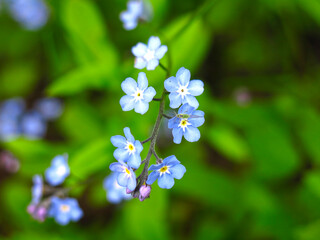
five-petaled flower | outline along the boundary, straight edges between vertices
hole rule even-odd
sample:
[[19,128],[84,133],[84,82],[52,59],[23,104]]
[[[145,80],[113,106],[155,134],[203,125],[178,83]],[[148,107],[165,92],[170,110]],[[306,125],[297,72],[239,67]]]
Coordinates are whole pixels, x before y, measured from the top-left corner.
[[174,183],[174,178],[177,179],[181,179],[186,171],[186,168],[181,164],[180,163],[174,155],[173,155],[164,159],[162,163],[150,166],[149,171],[151,170],[154,171],[150,173],[146,182],[149,185],[153,184],[158,178],[158,184],[160,188],[169,189],[173,187]]
[[165,89],[169,92],[170,106],[172,108],[178,108],[182,104],[188,103],[190,105],[198,109],[199,104],[195,96],[198,96],[202,94],[204,90],[204,83],[200,80],[191,80],[190,82],[191,75],[189,70],[182,67],[178,71],[175,77],[171,77],[164,81],[164,85]]
[[119,203],[123,200],[127,200],[132,198],[131,194],[127,194],[126,188],[119,185],[117,181],[117,178],[118,174],[116,173],[112,173],[104,179],[103,186],[104,188],[107,192],[107,197],[108,201],[115,204]]
[[120,18],[123,23],[124,28],[127,30],[131,30],[135,29],[138,23],[139,19],[147,21],[150,19],[152,10],[151,6],[146,4],[143,0],[130,0],[127,4],[127,10],[120,13]]
[[120,135],[112,136],[111,139],[112,144],[118,148],[114,151],[113,155],[117,161],[126,163],[131,167],[136,169],[140,167],[141,162],[141,158],[140,154],[143,149],[143,147],[140,141],[134,139],[134,138],[130,131],[130,128],[126,127],[124,130],[125,137],[124,137]]
[[55,186],[56,186],[64,182],[65,178],[69,176],[70,172],[70,169],[68,165],[68,155],[66,154],[62,155],[59,155],[55,157],[52,161],[51,165],[45,172],[45,176],[46,180],[50,185]]
[[55,218],[55,220],[58,224],[62,225],[66,225],[67,224],[71,221],[77,221],[82,217],[83,213],[76,199],[71,198],[67,198],[63,199],[56,197],[52,197],[51,202],[51,204],[48,212],[48,216],[51,217]]
[[157,93],[153,87],[148,87],[148,81],[145,73],[144,72],[140,72],[138,76],[138,80],[137,82],[132,78],[127,78],[122,82],[121,86],[122,90],[128,95],[123,96],[120,100],[120,104],[122,108],[123,111],[129,111],[133,109],[138,113],[143,114],[147,112],[149,108],[149,103]]
[[199,110],[197,110],[193,107],[186,103],[186,104],[182,105],[178,111],[178,113],[175,117],[171,118],[168,122],[168,129],[172,129],[173,139],[174,143],[178,143],[177,144],[181,143],[182,137],[183,135],[187,141],[191,142],[195,142],[199,140],[200,138],[200,131],[196,128],[203,124],[205,120],[204,117],[204,112]]
[[161,46],[161,42],[159,38],[159,37],[150,36],[149,41],[148,40],[148,45],[142,43],[138,43],[136,46],[132,47],[132,52],[133,54],[136,58],[134,67],[138,69],[142,69],[146,67],[148,71],[149,70],[153,70],[159,65],[159,61],[164,55],[167,51],[168,49],[166,45]]
[[120,186],[125,187],[132,191],[136,188],[136,177],[131,167],[123,163],[115,162],[117,163],[111,163],[109,167],[111,171],[116,172],[117,174],[117,181]]

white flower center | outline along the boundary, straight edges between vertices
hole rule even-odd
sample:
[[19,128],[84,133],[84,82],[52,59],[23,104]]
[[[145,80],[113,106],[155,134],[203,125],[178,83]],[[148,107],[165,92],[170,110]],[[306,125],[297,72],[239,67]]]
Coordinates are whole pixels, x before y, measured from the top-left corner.
[[179,125],[177,125],[183,129],[183,132],[185,132],[185,128],[186,129],[188,125],[191,125],[191,123],[189,123],[187,119],[181,119]]
[[170,173],[169,170],[169,166],[166,165],[164,166],[160,169],[158,171],[160,172],[160,176],[161,176],[166,173]]
[[57,170],[57,174],[60,176],[62,176],[66,174],[66,167],[64,166],[59,166]]
[[176,91],[182,98],[183,100],[185,96],[185,95],[190,94],[187,87],[188,87],[188,85],[184,86],[179,85],[179,87],[177,91]]
[[130,96],[133,96],[135,101],[135,102],[139,101],[143,99],[143,91],[138,88],[137,88],[135,93],[134,93]]
[[133,144],[134,143],[128,142],[127,143],[127,144],[125,148],[126,149],[128,150],[130,155],[134,153],[135,153],[136,150]]
[[155,58],[155,50],[153,50],[147,49],[147,51],[145,55],[144,54],[144,59],[147,61],[149,61]]
[[65,204],[63,204],[60,206],[60,210],[63,212],[68,212],[70,210],[70,206]]

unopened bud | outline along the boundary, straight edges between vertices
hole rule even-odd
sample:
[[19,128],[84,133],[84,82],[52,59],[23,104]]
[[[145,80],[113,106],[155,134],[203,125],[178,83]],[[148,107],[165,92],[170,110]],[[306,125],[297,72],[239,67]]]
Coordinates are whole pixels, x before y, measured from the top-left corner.
[[142,185],[139,190],[140,193],[139,198],[140,201],[143,201],[150,196],[151,188],[151,186],[149,185]]

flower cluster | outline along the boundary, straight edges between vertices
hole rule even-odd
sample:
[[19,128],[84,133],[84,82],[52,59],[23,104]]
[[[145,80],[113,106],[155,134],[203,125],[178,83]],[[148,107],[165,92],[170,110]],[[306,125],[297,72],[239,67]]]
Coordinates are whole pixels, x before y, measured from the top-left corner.
[[46,184],[41,175],[36,175],[33,177],[32,200],[27,209],[28,213],[35,219],[42,222],[48,217],[51,217],[55,219],[55,221],[61,225],[65,225],[72,221],[78,221],[82,217],[83,213],[76,199],[71,198],[67,198],[68,189],[63,188],[57,186],[62,184],[66,178],[70,173],[70,169],[68,165],[68,155],[57,155],[52,161],[51,165],[45,172],[45,176]]
[[51,98],[46,98],[40,99],[35,103],[33,108],[29,110],[26,110],[26,104],[24,100],[20,98],[14,98],[4,101],[0,106],[0,140],[6,141],[14,139],[20,136],[23,136],[29,139],[37,139],[42,138],[46,134],[47,126],[47,122],[53,120],[57,118],[61,115],[62,111],[62,104],[59,99]]
[[[160,101],[159,114],[153,129],[151,137],[144,141],[135,140],[128,126],[124,130],[124,136],[119,135],[111,137],[112,144],[117,148],[113,154],[117,162],[111,163],[110,168],[112,175],[106,178],[104,186],[107,191],[107,197],[112,203],[117,203],[124,199],[128,199],[128,193],[142,201],[149,197],[151,192],[151,185],[157,180],[158,184],[160,188],[169,189],[173,187],[175,182],[174,179],[181,179],[187,170],[174,155],[167,157],[162,160],[157,154],[155,150],[156,141],[162,117],[167,117],[171,119],[168,122],[168,128],[172,130],[173,142],[177,144],[181,143],[183,135],[188,142],[194,142],[200,140],[200,132],[198,129],[204,122],[204,112],[196,109],[200,106],[196,97],[202,94],[204,90],[204,83],[200,80],[191,80],[191,74],[189,70],[182,67],[178,71],[175,76],[167,78],[164,82],[165,91],[162,93],[161,98],[155,98],[156,92],[153,87],[148,87],[148,80],[146,74],[142,72],[139,73],[137,82],[133,79],[129,77],[122,82],[121,87],[125,94],[120,100],[120,104],[123,111],[129,111],[134,109],[136,113],[145,114],[149,108],[149,103],[153,100]],[[149,38],[148,45],[139,43],[132,48],[132,53],[136,57],[134,66],[139,69],[146,68],[153,71],[159,64],[169,75],[169,71],[158,62],[164,56],[168,49],[165,45],[161,46],[161,42],[159,38],[153,36]],[[169,93],[170,108],[179,108],[177,115],[170,117],[166,116],[164,112],[166,93]],[[142,162],[140,155],[143,149],[143,144],[150,141],[150,146],[146,158]],[[144,165],[141,174],[137,177],[135,172],[143,162]],[[153,154],[157,162],[149,167],[150,159]]]

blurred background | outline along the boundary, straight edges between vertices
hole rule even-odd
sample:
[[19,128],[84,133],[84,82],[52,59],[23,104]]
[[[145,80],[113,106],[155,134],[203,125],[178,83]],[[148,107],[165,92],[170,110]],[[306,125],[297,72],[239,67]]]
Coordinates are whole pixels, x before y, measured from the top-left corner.
[[[126,1],[78,0],[50,0],[42,2],[30,0],[0,0],[0,99],[3,113],[0,119],[0,239],[7,239],[256,239],[279,239],[320,240],[320,117],[319,112],[320,68],[320,2],[313,0],[174,0],[150,0],[154,16],[149,22],[141,23],[133,31],[125,31],[118,15],[126,9]],[[173,143],[171,134],[163,124],[156,149],[161,157],[175,155],[187,169],[186,175],[169,190],[161,189],[154,183],[150,198],[143,202],[135,199],[116,205],[108,203],[102,184],[104,178],[110,173],[109,164],[114,161],[110,136],[122,134],[124,127],[129,126],[136,139],[143,140],[149,137],[157,115],[159,103],[154,101],[145,115],[122,111],[119,102],[122,92],[120,84],[127,77],[137,78],[139,71],[133,68],[134,58],[130,49],[138,42],[146,42],[150,36],[158,36],[169,50],[161,62],[166,66],[171,66],[171,76],[182,66],[191,70],[192,79],[202,79],[205,85],[205,92],[199,97],[200,109],[205,112],[206,123],[199,129],[202,135],[200,141],[192,144],[184,140],[178,145]],[[71,175],[65,185],[73,186],[80,179],[89,179],[87,183],[72,188],[70,195],[77,198],[85,214],[81,221],[62,227],[49,218],[43,224],[33,220],[25,210],[31,199],[32,175],[43,174],[54,156],[68,152]],[[155,71],[146,71],[149,83],[160,94],[166,74],[159,66]],[[44,121],[39,115],[41,102],[49,97],[58,98],[58,103],[41,108],[57,113]],[[19,123],[5,117],[19,115]],[[6,108],[9,98],[15,103]],[[146,146],[141,157],[146,155]]]

